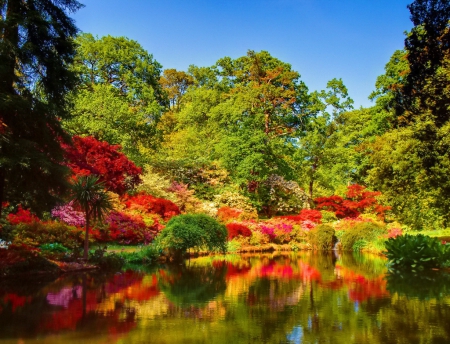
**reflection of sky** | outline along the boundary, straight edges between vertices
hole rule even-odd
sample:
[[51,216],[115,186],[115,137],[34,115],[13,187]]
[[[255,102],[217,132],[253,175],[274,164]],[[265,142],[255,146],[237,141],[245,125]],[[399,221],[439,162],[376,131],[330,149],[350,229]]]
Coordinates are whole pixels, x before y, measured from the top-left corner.
[[287,339],[291,342],[297,344],[298,344],[302,343],[303,335],[303,330],[301,326],[300,325],[293,328],[292,332],[287,335]]

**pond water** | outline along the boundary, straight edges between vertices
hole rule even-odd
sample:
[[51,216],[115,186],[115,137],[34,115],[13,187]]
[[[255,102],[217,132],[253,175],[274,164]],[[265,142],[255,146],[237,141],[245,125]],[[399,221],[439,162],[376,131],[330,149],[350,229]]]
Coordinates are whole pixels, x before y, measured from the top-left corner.
[[300,254],[209,257],[193,259],[182,264],[158,266],[149,271],[108,274],[94,273],[69,275],[56,279],[0,280],[0,343],[273,343],[450,343],[450,274],[442,272],[416,275],[387,274],[384,258],[365,255],[305,252]]

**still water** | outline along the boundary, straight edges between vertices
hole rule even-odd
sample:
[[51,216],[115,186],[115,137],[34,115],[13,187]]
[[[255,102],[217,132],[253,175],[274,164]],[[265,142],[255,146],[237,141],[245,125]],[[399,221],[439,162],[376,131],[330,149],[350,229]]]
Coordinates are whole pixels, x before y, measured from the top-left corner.
[[57,279],[0,280],[0,343],[287,343],[450,343],[450,274],[441,272],[425,275],[395,275],[387,273],[384,258],[353,254],[340,255],[306,252],[297,254],[206,257],[190,260],[181,265],[163,265],[148,271],[110,274],[93,273],[68,275]]

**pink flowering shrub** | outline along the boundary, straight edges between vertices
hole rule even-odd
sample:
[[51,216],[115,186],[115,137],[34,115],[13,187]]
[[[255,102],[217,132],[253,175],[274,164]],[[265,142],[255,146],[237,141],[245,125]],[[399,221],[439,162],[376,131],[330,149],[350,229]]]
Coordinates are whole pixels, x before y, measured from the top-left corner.
[[56,218],[65,223],[72,226],[83,227],[85,224],[85,218],[83,212],[77,211],[73,208],[73,202],[69,202],[69,203],[64,205],[58,206],[52,209],[51,213],[52,217]]
[[290,241],[290,233],[292,232],[294,224],[293,222],[284,219],[278,218],[273,218],[269,220],[259,224],[259,229],[262,234],[268,235],[271,241],[278,243],[285,243]]
[[304,232],[308,232],[315,228],[317,225],[318,224],[314,222],[309,220],[306,220],[301,223],[301,228]]

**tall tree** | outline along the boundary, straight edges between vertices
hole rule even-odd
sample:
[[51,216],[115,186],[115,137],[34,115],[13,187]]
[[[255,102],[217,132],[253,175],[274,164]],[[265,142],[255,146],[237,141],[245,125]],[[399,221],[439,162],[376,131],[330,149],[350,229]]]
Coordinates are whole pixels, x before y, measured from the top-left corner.
[[69,67],[73,60],[75,49],[73,38],[77,32],[74,22],[68,15],[82,6],[77,0],[9,0],[0,2],[0,125],[2,134],[0,138],[0,207],[4,200],[26,203],[37,211],[45,210],[55,201],[55,197],[65,189],[65,167],[61,164],[63,156],[59,141],[67,139],[62,130],[59,119],[68,117],[68,106],[66,94],[75,87],[76,78]]
[[142,165],[145,159],[143,152],[153,146],[158,123],[164,108],[167,103],[167,98],[159,82],[161,71],[161,66],[138,42],[122,37],[116,37],[108,36],[98,39],[89,34],[82,34],[77,39],[77,52],[74,63],[74,70],[78,73],[80,80],[80,85],[70,97],[74,104],[73,116],[70,120],[64,121],[64,126],[71,134],[84,136],[89,135],[101,141],[106,141],[112,144],[120,144],[124,152],[135,162]]

